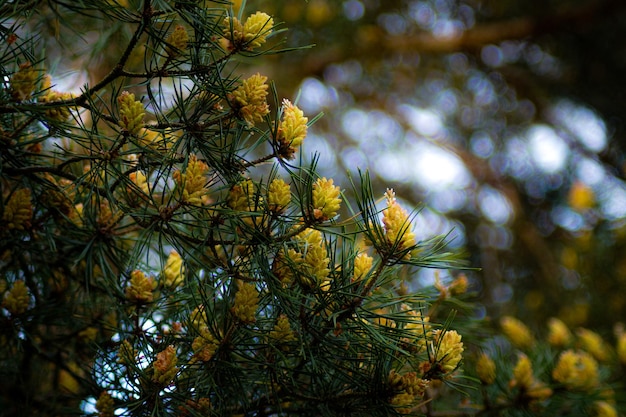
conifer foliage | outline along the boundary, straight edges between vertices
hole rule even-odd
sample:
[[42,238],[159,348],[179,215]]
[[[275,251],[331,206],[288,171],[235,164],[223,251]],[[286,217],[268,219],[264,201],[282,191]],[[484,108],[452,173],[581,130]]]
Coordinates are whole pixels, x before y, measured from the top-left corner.
[[[282,30],[267,13],[234,8],[223,2],[78,2],[44,11],[61,25],[77,14],[125,25],[130,34],[109,74],[74,93],[58,92],[38,49],[39,39],[28,32],[41,16],[29,9],[5,6],[7,32],[4,37],[2,108],[2,259],[3,285],[2,396],[7,411],[29,410],[52,415],[89,412],[136,415],[259,415],[379,413],[407,410],[422,403],[428,382],[418,367],[427,364],[434,379],[455,372],[464,347],[457,332],[425,333],[426,295],[399,295],[398,269],[455,262],[449,254],[440,254],[439,239],[417,244],[408,212],[399,208],[390,190],[381,223],[371,189],[358,185],[360,209],[349,209],[339,185],[317,173],[314,162],[305,164],[300,156],[311,118],[288,99],[277,98],[266,75],[238,70],[243,59],[279,51]],[[447,341],[434,347],[438,336]]]
[[[450,282],[424,288],[415,278],[420,268],[450,268],[462,265],[445,247],[445,236],[418,241],[412,223],[418,213],[404,208],[392,190],[373,192],[366,173],[341,186],[317,172],[315,161],[303,158],[308,127],[316,115],[305,115],[294,100],[278,97],[266,75],[248,69],[246,62],[262,62],[262,55],[281,52],[282,27],[271,16],[250,6],[235,7],[224,1],[87,1],[53,2],[38,9],[28,1],[2,4],[0,119],[1,164],[0,259],[2,306],[0,313],[0,406],[2,415],[118,415],[243,416],[432,414],[438,405],[453,411],[461,394],[477,399],[466,413],[541,406],[550,403],[554,390],[533,374],[532,354],[520,354],[517,366],[501,373],[490,355],[482,354],[466,380],[462,371],[471,338],[479,334],[462,313],[453,321],[453,308],[464,312],[468,281],[462,274]],[[71,30],[74,17],[113,26],[128,34],[117,50],[117,61],[104,76],[72,92],[58,91],[36,29],[43,17]],[[582,350],[568,349],[553,360],[553,382],[567,390],[595,393],[597,400],[589,410],[614,411],[612,400],[597,370],[599,358]],[[509,323],[506,330],[529,351],[535,342]],[[464,386],[471,381],[489,388],[498,404]],[[508,377],[507,398],[494,386]],[[347,188],[355,201],[347,201]]]

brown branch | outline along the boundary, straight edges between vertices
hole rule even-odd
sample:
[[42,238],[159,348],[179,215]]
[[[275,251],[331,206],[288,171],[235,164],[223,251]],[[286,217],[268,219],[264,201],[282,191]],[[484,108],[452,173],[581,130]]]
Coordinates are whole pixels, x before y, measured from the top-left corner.
[[259,158],[253,161],[247,161],[242,164],[242,168],[245,169],[267,162],[275,158],[279,157],[275,152]]
[[[497,44],[506,40],[520,40],[532,38],[551,33],[566,32],[580,32],[599,22],[601,18],[618,14],[626,10],[626,2],[619,0],[590,0],[585,4],[576,8],[564,9],[542,17],[534,16],[526,16],[497,21],[479,23],[475,26],[460,33],[456,36],[443,37],[424,32],[408,35],[387,35],[379,28],[374,28],[375,34],[367,44],[336,44],[326,45],[321,49],[312,53],[296,68],[289,67],[290,75],[299,80],[314,74],[322,74],[324,69],[331,64],[354,58],[361,59],[365,56],[374,59],[390,53],[418,52],[438,54],[479,50],[488,44]],[[279,70],[273,78],[285,77]],[[294,70],[299,71],[296,77],[292,74]]]
[[426,33],[411,37],[397,36],[388,39],[385,43],[395,49],[440,53],[445,53],[463,50],[474,50],[479,49],[486,45],[495,44],[507,40],[518,40],[563,31],[583,31],[596,22],[598,18],[617,13],[626,9],[626,3],[619,0],[606,0],[604,1],[591,1],[577,8],[560,10],[553,14],[541,17],[528,16],[502,21],[480,24],[461,33],[457,36],[443,37]]

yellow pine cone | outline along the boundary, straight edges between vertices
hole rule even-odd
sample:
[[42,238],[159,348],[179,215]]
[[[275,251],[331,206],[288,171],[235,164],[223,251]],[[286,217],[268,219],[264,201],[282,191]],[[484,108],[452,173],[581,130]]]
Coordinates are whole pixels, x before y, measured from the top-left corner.
[[467,277],[463,274],[461,274],[456,278],[453,281],[449,286],[447,286],[441,282],[440,277],[437,270],[435,277],[435,282],[434,286],[440,293],[440,299],[446,299],[452,296],[455,296],[463,294],[467,291],[468,286],[468,282]]
[[[404,251],[415,245],[416,241],[415,235],[411,228],[411,224],[409,220],[409,214],[397,203],[393,189],[388,189],[385,195],[387,203],[387,207],[383,211],[383,222],[385,230],[385,237],[388,243],[395,251],[400,252]],[[411,257],[410,253],[406,253],[405,257]]]
[[423,396],[429,383],[429,381],[418,378],[416,372],[409,372],[403,375],[400,374],[393,370],[392,370],[388,377],[388,383],[390,387],[396,394],[391,398],[390,403],[402,414],[407,414],[411,412],[411,406],[416,405],[416,401],[420,400]]
[[181,131],[175,131],[170,128],[168,128],[162,131],[158,131],[144,128],[140,128],[138,136],[141,145],[161,152],[168,152],[172,147],[172,143],[176,141],[181,135]]
[[489,385],[495,383],[496,373],[496,364],[486,353],[482,353],[476,363],[476,371],[477,375],[483,384]]
[[209,319],[205,305],[199,305],[190,313],[188,318],[186,324],[189,328],[194,330],[200,334],[203,328],[207,327],[207,323],[209,323]]
[[354,262],[354,272],[352,280],[354,282],[359,281],[367,276],[373,265],[374,259],[365,252],[361,252],[355,257]]
[[117,362],[124,365],[129,366],[133,366],[136,364],[137,352],[132,346],[130,342],[124,339],[121,343],[117,353]]
[[513,378],[510,382],[510,387],[518,387],[520,390],[528,400],[533,401],[537,400],[540,401],[547,399],[552,395],[552,390],[543,383],[535,379],[530,359],[526,355],[522,353],[519,357],[516,365],[513,371]]
[[99,209],[97,213],[96,221],[98,226],[101,230],[110,230],[115,227],[124,215],[124,214],[117,206],[113,206],[107,199],[102,198],[99,205]]
[[402,375],[398,373],[394,370],[392,370],[389,375],[388,378],[388,383],[391,388],[395,391],[399,391],[404,389],[403,386],[403,382]]
[[375,315],[371,318],[371,322],[378,326],[392,328],[396,328],[397,326],[395,320],[389,317],[390,312],[391,313],[389,308],[379,308],[372,311]]
[[96,408],[98,411],[98,417],[114,417],[114,413],[115,409],[114,401],[109,392],[103,391],[98,398],[96,402]]
[[305,248],[311,246],[319,246],[323,245],[324,241],[322,233],[318,230],[309,228],[307,228],[296,236],[295,239],[298,242],[299,246]]
[[[314,281],[310,283],[310,287],[314,288],[322,284],[327,278],[330,272],[329,266],[330,260],[327,256],[326,248],[322,245],[318,246],[310,246],[306,251],[304,258],[304,262],[307,267],[303,275],[307,275],[314,279]],[[305,278],[304,276],[299,278]]]
[[12,314],[21,314],[25,312],[28,308],[30,300],[29,292],[27,286],[23,280],[17,280],[13,285],[13,286],[5,295],[2,305],[5,308]]
[[461,274],[456,278],[455,278],[448,288],[449,291],[452,296],[461,295],[466,293],[468,288],[468,280],[466,274]]
[[166,349],[158,353],[156,360],[152,364],[154,372],[152,377],[152,381],[162,386],[165,386],[171,383],[179,369],[176,367],[177,361],[176,351],[173,345],[169,345]]
[[247,18],[243,26],[243,41],[245,44],[247,49],[254,49],[259,47],[265,43],[267,36],[273,31],[274,21],[270,16],[262,12],[258,11]]
[[530,348],[534,345],[535,341],[528,328],[519,320],[510,316],[505,316],[501,318],[500,323],[503,333],[515,347],[525,350]]
[[608,348],[603,340],[600,335],[588,329],[583,328],[579,328],[576,332],[579,341],[581,345],[582,349],[591,354],[597,361],[604,362],[609,359],[609,352]]
[[33,213],[33,210],[31,202],[31,194],[29,189],[24,188],[15,191],[10,197],[4,208],[2,222],[8,230],[24,230],[30,227]]
[[564,322],[557,318],[552,317],[548,321],[548,333],[547,340],[549,344],[555,347],[564,347],[568,345],[572,339],[572,335],[570,331]]
[[167,45],[166,48],[166,52],[168,56],[173,58],[178,56],[187,49],[189,38],[188,34],[184,26],[178,25],[166,40]]
[[152,302],[154,296],[153,291],[155,288],[155,283],[153,277],[148,277],[141,271],[135,270],[131,272],[130,284],[125,291],[126,299],[132,302],[140,304],[146,304]]
[[518,387],[523,390],[528,390],[533,384],[534,380],[534,376],[532,368],[532,364],[528,357],[524,354],[520,354],[517,362],[513,370],[513,379],[510,385]]
[[302,144],[307,134],[307,128],[308,119],[298,107],[294,105],[288,100],[284,98],[283,103],[283,110],[282,119],[279,125],[278,130],[279,155],[283,158],[288,159],[294,159],[296,151]]
[[195,338],[192,343],[192,347],[194,354],[195,359],[203,362],[207,362],[211,360],[217,350],[219,346],[219,341],[211,334],[205,325],[200,331],[200,335]]
[[254,182],[248,179],[232,187],[227,198],[227,205],[231,208],[238,211],[249,211],[254,208],[255,202],[255,192],[256,188]]
[[[320,231],[313,229],[307,229],[293,238],[298,245],[298,250],[301,254],[302,262],[300,271],[296,275],[299,284],[303,285],[306,289],[314,289],[325,283],[330,272],[329,266],[330,260],[328,257],[323,236]],[[300,259],[299,257],[292,259]]]
[[583,351],[576,351],[569,349],[560,354],[556,365],[552,373],[553,379],[563,384],[567,389],[585,391],[591,391],[599,385],[598,365],[595,359],[588,353]]
[[283,286],[287,286],[293,283],[296,274],[301,275],[299,271],[300,266],[304,263],[304,258],[301,253],[292,248],[289,248],[286,253],[282,248],[274,260],[273,269],[274,275],[279,279]]
[[610,403],[606,401],[597,401],[594,403],[595,413],[596,411],[595,417],[618,417],[618,414],[614,406]]
[[145,111],[141,102],[135,100],[135,95],[124,90],[117,98],[119,106],[119,113],[120,115],[119,126],[126,130],[132,135],[137,136],[143,126],[144,122]]
[[226,17],[223,24],[223,33],[229,44],[227,49],[231,50],[240,49],[243,42],[244,31],[242,22],[236,17]]
[[407,314],[407,321],[404,325],[404,330],[410,333],[410,337],[404,338],[403,341],[411,346],[414,350],[421,351],[426,345],[426,341],[431,340],[433,335],[432,332],[431,325],[428,324],[431,319],[427,316],[423,317],[421,310],[413,308],[406,304],[401,304],[401,310]]
[[164,283],[166,287],[171,288],[175,288],[182,284],[184,280],[185,272],[183,261],[180,255],[176,250],[172,250],[169,255],[167,259],[166,264],[163,270],[162,275],[164,279]]
[[11,96],[17,101],[21,101],[29,98],[35,89],[38,76],[37,72],[29,61],[20,65],[18,71],[11,76],[10,81]]
[[402,392],[395,395],[391,398],[390,403],[392,406],[396,407],[397,412],[401,414],[408,414],[412,412],[411,406],[413,406],[415,402],[415,397],[407,392]]
[[229,41],[228,50],[252,50],[261,46],[266,42],[267,36],[271,34],[274,24],[273,19],[265,13],[261,12],[257,12],[247,18],[243,24],[235,17],[227,17],[224,22],[223,29],[224,36]]
[[208,194],[208,190],[206,186],[208,180],[207,175],[209,168],[207,164],[197,158],[194,154],[190,156],[184,175],[180,170],[175,170],[172,175],[176,183],[182,194],[182,198],[181,202],[192,205],[201,205],[204,197]]
[[143,171],[138,170],[129,174],[129,179],[136,187],[130,185],[127,187],[130,195],[137,194],[141,191],[141,194],[138,196],[143,199],[150,195],[150,190],[146,175]]
[[285,315],[279,316],[273,329],[269,334],[270,339],[275,343],[279,344],[288,342],[293,341],[297,339],[293,330],[292,329],[288,319]]
[[70,216],[74,208],[73,201],[75,197],[75,192],[76,188],[74,184],[65,179],[56,180],[51,174],[45,174],[44,176],[45,180],[49,182],[51,186],[41,195],[41,200],[46,206],[54,208],[65,215]]
[[433,331],[434,341],[434,345],[438,347],[435,358],[444,373],[449,373],[455,370],[462,359],[462,354],[464,350],[463,343],[461,342],[462,336],[454,330],[448,330],[446,331],[438,330]]
[[254,283],[239,283],[238,290],[235,295],[234,304],[232,311],[235,316],[241,323],[246,324],[254,323],[256,320],[256,311],[258,307],[259,298],[259,294]]
[[276,178],[269,184],[268,189],[268,205],[270,209],[274,212],[281,212],[290,204],[291,200],[291,192],[290,185],[284,182],[284,180]]
[[416,372],[408,372],[402,376],[402,382],[404,390],[408,393],[416,397],[420,397],[424,394],[425,390],[428,385],[428,381],[418,378]]
[[332,179],[318,178],[314,184],[312,192],[313,215],[317,221],[326,221],[336,216],[340,208],[341,201],[340,194],[340,188],[334,185]]
[[250,125],[254,125],[255,121],[262,121],[264,116],[269,114],[269,106],[266,100],[268,93],[267,77],[258,73],[241,82],[243,83],[231,94],[232,98],[231,101],[241,117]]
[[539,381],[535,381],[535,385],[525,394],[532,400],[543,401],[551,397],[553,393],[552,389],[545,384]]
[[[73,98],[72,93],[64,93],[57,91],[51,89],[51,76],[46,74],[43,80],[44,94],[38,98],[38,101],[42,103],[46,103],[58,101],[69,100]],[[66,105],[50,108],[46,111],[46,115],[52,119],[61,122],[66,121],[70,115],[70,107]]]

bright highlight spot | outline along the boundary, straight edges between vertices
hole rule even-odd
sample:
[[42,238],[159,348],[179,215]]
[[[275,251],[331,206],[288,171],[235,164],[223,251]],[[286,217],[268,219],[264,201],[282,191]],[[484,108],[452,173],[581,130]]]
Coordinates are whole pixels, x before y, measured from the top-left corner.
[[406,152],[407,162],[406,167],[411,170],[413,179],[415,180],[426,189],[437,188],[463,188],[469,185],[469,180],[470,176],[467,170],[460,160],[454,155],[434,145],[422,142],[415,145],[410,153]]
[[414,131],[422,135],[430,137],[442,134],[444,129],[443,123],[440,116],[434,111],[426,109],[422,109],[407,105],[401,105],[399,110]]
[[487,186],[483,186],[478,195],[478,200],[481,211],[484,216],[495,224],[505,224],[511,219],[513,212],[511,205],[504,195],[502,195],[499,191]]
[[455,189],[465,188],[469,185],[470,175],[460,160],[452,154],[434,145],[424,142],[415,143],[416,139],[405,141],[414,145],[407,144],[403,152],[391,149],[377,156],[374,162],[374,168],[379,176],[389,181],[416,183],[425,190],[448,188]]
[[299,97],[298,106],[308,115],[313,116],[327,107],[329,107],[337,104],[338,100],[337,92],[333,87],[328,87],[320,81],[314,78],[306,78],[301,85],[301,93]]
[[552,128],[546,125],[534,125],[528,130],[527,135],[529,141],[531,157],[540,169],[547,173],[554,173],[563,169],[566,161],[568,149],[565,143],[556,133]]
[[597,116],[594,112],[587,108],[575,104],[566,100],[562,100],[554,106],[551,113],[557,123],[561,124],[563,127],[575,135],[580,142],[591,151],[598,152],[605,148],[607,140],[606,126],[603,120]]

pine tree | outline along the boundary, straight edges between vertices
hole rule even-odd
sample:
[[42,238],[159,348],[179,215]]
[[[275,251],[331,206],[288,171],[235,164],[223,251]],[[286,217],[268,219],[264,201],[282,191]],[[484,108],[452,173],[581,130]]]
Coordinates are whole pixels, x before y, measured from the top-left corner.
[[[525,352],[515,364],[497,363],[485,352],[469,370],[477,379],[462,376],[469,344],[488,346],[471,314],[466,276],[454,272],[428,287],[415,278],[422,268],[450,269],[464,266],[457,255],[446,250],[446,235],[418,242],[412,225],[420,211],[409,211],[391,190],[373,191],[366,173],[341,186],[318,172],[315,155],[310,162],[303,156],[308,128],[317,116],[304,114],[295,101],[279,97],[269,79],[246,65],[280,51],[284,29],[269,15],[219,1],[86,1],[54,2],[35,11],[33,3],[4,3],[1,65],[4,81],[0,94],[0,137],[2,142],[0,258],[2,305],[0,316],[0,407],[3,415],[158,415],[231,416],[455,414],[459,397],[466,398],[465,414],[528,410],[580,409],[609,413],[614,410],[598,362],[611,360],[591,333],[578,333],[587,352],[571,348],[562,328],[548,340],[562,342],[560,356],[549,358],[550,345],[535,347],[533,336],[512,319],[503,322],[502,332]],[[117,45],[93,45],[115,49],[117,60],[103,77],[72,92],[58,91],[36,29],[42,16],[79,35],[84,27],[110,25],[129,37]],[[532,366],[553,372],[551,381],[536,377]],[[66,58],[80,51],[64,50]],[[582,393],[575,402],[568,393]],[[350,204],[345,190],[356,196]]]

